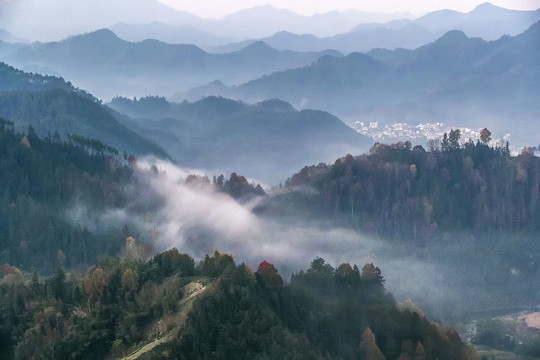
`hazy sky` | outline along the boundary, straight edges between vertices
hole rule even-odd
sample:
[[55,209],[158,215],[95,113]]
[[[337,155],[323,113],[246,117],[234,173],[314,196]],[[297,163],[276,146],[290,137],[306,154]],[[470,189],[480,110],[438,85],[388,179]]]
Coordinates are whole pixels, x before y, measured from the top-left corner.
[[[315,13],[322,13],[334,10],[358,9],[362,11],[392,13],[399,12],[407,12],[417,15],[440,9],[452,9],[464,12],[469,11],[487,0],[376,0],[302,0],[231,0],[227,1],[219,0],[158,0],[163,3],[179,10],[190,12],[204,18],[211,17],[217,18],[247,8],[269,4],[277,8],[288,9],[303,15],[311,15]],[[511,9],[530,10],[540,8],[540,0],[490,0],[492,4]]]

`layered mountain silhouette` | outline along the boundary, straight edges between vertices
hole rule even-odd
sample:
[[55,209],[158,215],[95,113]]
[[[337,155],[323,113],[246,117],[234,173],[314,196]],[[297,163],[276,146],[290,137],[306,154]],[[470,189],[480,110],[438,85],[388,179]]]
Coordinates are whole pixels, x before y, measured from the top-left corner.
[[[220,90],[218,94],[254,102],[267,98],[281,98],[300,108],[308,107],[329,111],[348,121],[378,121],[384,123],[406,122],[411,124],[442,121],[454,126],[491,127],[501,136],[509,132],[518,142],[537,141],[530,133],[530,126],[536,126],[540,108],[538,100],[540,93],[540,21],[523,33],[514,37],[506,36],[490,42],[477,38],[470,38],[460,31],[451,31],[436,41],[413,50],[378,50],[363,54],[353,53],[344,57],[324,56],[310,66],[280,72],[251,81],[239,86]],[[202,86],[193,91],[196,96],[211,95]],[[216,86],[210,86],[209,90],[215,90]]]
[[56,41],[72,35],[88,32],[113,25],[120,22],[135,23],[149,23],[153,21],[159,21],[174,24],[187,24],[201,20],[196,16],[185,12],[177,11],[156,0],[97,0],[93,1],[81,0],[18,0],[0,2],[0,23],[4,29],[18,36],[32,40],[47,41]]
[[169,103],[164,98],[154,97],[147,97],[137,100],[116,98],[107,106],[131,118],[119,119],[130,128],[151,138],[158,143],[182,166],[197,168],[205,167],[218,175],[221,171],[226,174],[235,171],[271,185],[284,181],[294,170],[308,163],[329,162],[346,153],[358,153],[367,149],[371,144],[371,140],[357,133],[336,117],[326,112],[309,110],[298,111],[289,104],[279,100],[268,100],[251,105],[228,99],[217,97],[210,97],[191,103]]
[[[281,31],[269,37],[260,39],[275,48],[281,50],[288,49],[300,51],[318,51],[326,49],[334,49],[344,53],[368,51],[375,48],[383,48],[387,49],[404,48],[413,49],[434,41],[445,33],[452,30],[460,30],[471,37],[480,37],[486,40],[495,40],[504,35],[516,35],[524,31],[534,23],[540,19],[540,9],[535,11],[522,11],[505,9],[485,2],[466,14],[451,10],[443,10],[431,12],[417,19],[403,19],[395,20],[385,23],[363,23],[356,26],[351,30],[329,37],[318,37],[311,34],[297,34],[286,31]],[[234,51],[246,46],[255,40],[247,40],[242,42],[233,43],[215,48],[214,51]]]
[[151,39],[135,43],[122,40],[109,30],[104,29],[94,32],[69,38],[60,42],[38,43],[18,48],[11,53],[3,56],[7,62],[23,69],[44,67],[73,81],[77,86],[85,89],[101,98],[111,98],[115,95],[141,96],[149,94],[171,94],[180,90],[200,85],[219,78],[229,84],[238,84],[273,72],[310,64],[324,54],[341,55],[335,51],[319,52],[306,52],[278,51],[261,42],[254,43],[239,51],[226,54],[210,54],[193,45],[171,45]]
[[467,13],[463,13],[451,10],[442,10],[429,13],[413,21],[414,23],[432,31],[437,30],[449,31],[452,30],[460,30],[472,37],[480,37],[486,40],[495,40],[504,35],[516,35],[524,31],[531,25],[540,19],[540,9],[532,11],[512,10],[499,7],[489,3],[484,3],[479,5],[473,10]]
[[[187,43],[194,44],[211,52],[223,53],[237,51],[257,41],[261,41],[278,50],[311,51],[322,51],[328,49],[333,49],[344,53],[368,51],[375,48],[383,48],[387,49],[404,48],[413,49],[434,41],[445,33],[452,30],[460,30],[471,37],[480,37],[486,40],[494,40],[504,35],[517,35],[540,19],[540,9],[535,11],[522,11],[505,9],[485,2],[466,14],[451,10],[443,10],[431,12],[417,19],[406,18],[387,22],[372,22],[378,18],[352,11],[340,13],[336,12],[308,17],[304,17],[285,11],[280,12],[270,7],[262,7],[244,11],[225,18],[222,23],[232,27],[237,23],[243,23],[242,17],[249,18],[252,23],[264,24],[266,19],[283,13],[288,21],[281,19],[282,27],[274,26],[278,31],[269,36],[257,38],[257,32],[262,26],[251,26],[250,39],[238,42],[231,41],[232,37],[219,36],[214,34],[229,34],[230,30],[219,29],[218,22],[201,30],[192,25],[174,26],[157,22],[146,24],[132,24],[120,23],[109,28],[120,37],[130,41],[140,41],[151,38],[170,43]],[[331,36],[317,36],[318,32],[314,30],[310,33],[308,23],[316,19],[322,28],[324,23],[329,27],[346,23],[348,27]],[[266,18],[259,14],[266,10]],[[294,22],[297,26],[287,26]]]
[[[45,2],[37,0],[0,1],[0,23],[4,29],[18,36],[41,41],[57,41],[71,35],[93,31],[120,23],[133,24],[148,24],[159,22],[175,27],[190,26],[205,32],[222,37],[231,38],[237,41],[253,38],[266,37],[283,30],[298,33],[310,33],[320,36],[330,36],[349,31],[360,23],[373,22],[384,22],[400,18],[411,18],[411,14],[403,13],[389,14],[365,12],[354,10],[339,12],[335,11],[311,16],[303,16],[290,11],[266,5],[243,10],[218,19],[202,19],[192,14],[173,9],[156,0],[98,0],[90,2],[85,0],[50,0]],[[138,42],[146,38],[137,38]]]
[[[408,48],[415,48],[430,42],[436,39],[444,33],[444,31],[438,30],[431,31],[413,23],[407,23],[402,27],[395,29],[386,27],[382,24],[373,28],[355,30],[329,37],[323,38],[310,34],[304,34],[300,35],[285,31],[281,31],[269,37],[263,38],[257,41],[263,41],[275,48],[281,50],[288,49],[298,51],[320,51],[326,49],[333,49],[345,53],[364,51],[368,51],[374,48],[381,48],[394,49],[399,47]],[[228,52],[237,50],[248,45],[256,40],[246,40],[246,41],[219,46],[211,50],[218,52]]]
[[30,125],[39,136],[49,136],[56,133],[66,139],[69,135],[76,135],[98,140],[121,151],[125,151],[137,155],[153,155],[164,158],[169,158],[162,148],[142,136],[137,134],[118,122],[112,115],[110,110],[104,107],[91,95],[73,86],[61,78],[23,72],[0,62],[0,117],[12,121],[17,129],[26,131]]
[[[312,34],[323,37],[331,36],[349,31],[359,24],[369,22],[384,22],[401,18],[412,18],[410,14],[404,13],[388,14],[364,12],[356,10],[350,10],[341,12],[335,11],[309,16],[304,16],[288,10],[275,8],[269,5],[265,5],[243,10],[216,20],[205,20],[193,26],[215,34],[224,34],[239,39],[266,37],[280,31],[287,31],[300,34]],[[250,33],[245,33],[248,28]]]
[[[107,28],[112,31],[119,37],[124,40],[132,42],[137,42],[149,39],[155,39],[170,44],[194,44],[203,49],[207,50],[233,42],[233,38],[216,35],[206,31],[201,30],[191,25],[184,25],[178,26],[170,25],[160,22],[155,21],[147,24],[130,24],[121,22]],[[237,50],[242,49],[238,46]]]
[[371,139],[360,135],[336,117],[326,112],[311,110],[298,111],[282,100],[268,100],[253,105],[218,97],[208,97],[196,102],[171,103],[160,97],[145,97],[138,100],[117,97],[107,106],[103,106],[98,99],[58,77],[23,72],[0,62],[0,117],[14,122],[17,129],[26,130],[30,125],[39,136],[50,136],[56,133],[65,138],[72,134],[98,140],[119,150],[138,155],[152,155],[165,158],[169,157],[185,167],[200,168],[227,174],[236,171],[272,185],[283,181],[296,169],[305,165],[334,160],[343,154],[364,152],[371,144]]

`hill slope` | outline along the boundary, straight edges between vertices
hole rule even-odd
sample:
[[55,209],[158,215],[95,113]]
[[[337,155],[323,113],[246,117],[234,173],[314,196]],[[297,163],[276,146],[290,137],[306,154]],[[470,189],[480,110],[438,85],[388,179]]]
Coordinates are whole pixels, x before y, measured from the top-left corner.
[[152,154],[166,159],[167,154],[158,146],[119,123],[113,116],[110,111],[102,106],[97,100],[87,93],[79,89],[74,88],[69,82],[65,82],[62,78],[26,73],[0,62],[0,116],[13,121],[17,130],[25,129],[31,125],[36,133],[41,136],[57,133],[65,138],[69,133],[99,140],[110,146],[116,147],[120,151],[125,151],[138,155],[147,155]]
[[[307,107],[329,111],[350,122],[359,121],[367,122],[378,121],[383,124],[402,122],[413,124],[432,122],[444,122],[452,126],[488,127],[497,133],[498,137],[511,132],[514,145],[537,144],[539,139],[530,132],[531,127],[537,129],[537,119],[540,109],[537,99],[540,95],[540,51],[537,45],[540,37],[540,21],[520,35],[489,42],[476,38],[469,38],[460,31],[449,32],[436,41],[412,51],[374,51],[365,55],[353,54],[340,58],[326,56],[309,66],[272,74],[227,90],[222,88],[219,94],[251,101],[259,101],[265,98],[280,98],[300,108]],[[204,88],[196,89],[196,93],[209,95],[216,87],[211,87],[207,93]]]
[[[114,258],[102,261],[79,277],[66,276],[60,268],[52,278],[41,283],[37,277],[31,282],[25,282],[17,268],[5,266],[1,285],[4,295],[0,304],[3,311],[0,317],[0,352],[4,358],[11,358],[8,345],[15,345],[17,357],[30,358],[38,354],[51,353],[61,358],[109,357],[134,359],[141,355],[150,358],[206,359],[211,358],[261,359],[270,357],[318,359],[394,358],[421,355],[427,358],[472,360],[478,358],[474,350],[462,340],[456,330],[429,322],[420,310],[400,309],[383,286],[384,280],[379,269],[368,263],[361,270],[344,263],[335,269],[322,258],[313,259],[310,268],[295,275],[288,286],[283,286],[283,280],[273,265],[263,260],[255,273],[245,264],[237,266],[231,256],[216,251],[212,257],[208,256],[195,268],[193,259],[175,248],[157,255],[148,262]],[[28,310],[29,318],[24,320],[22,308],[9,305],[15,299],[36,305]],[[17,286],[8,287],[3,283],[6,278]],[[16,326],[8,329],[9,320]]]
[[33,132],[25,134],[15,132],[12,124],[0,118],[0,172],[0,184],[3,190],[0,200],[0,263],[16,264],[21,270],[28,271],[33,268],[51,274],[59,260],[70,268],[91,263],[99,256],[105,254],[113,254],[119,251],[118,233],[101,231],[95,232],[87,228],[90,218],[74,224],[66,212],[82,202],[89,209],[104,211],[105,207],[125,206],[127,199],[120,187],[130,178],[131,171],[129,167],[121,165],[114,167],[113,155],[109,149],[96,141],[92,144],[74,141],[63,141],[55,137],[40,138]]
[[[284,219],[299,217],[327,227],[338,225],[352,228],[389,244],[403,255],[408,253],[423,263],[420,274],[428,274],[426,266],[431,265],[431,276],[416,275],[424,284],[438,270],[444,273],[444,284],[453,290],[433,294],[446,309],[454,308],[454,319],[461,319],[473,310],[529,308],[538,302],[538,294],[529,290],[537,285],[539,267],[532,259],[540,255],[540,247],[537,240],[540,229],[540,194],[537,189],[540,178],[540,159],[534,156],[531,148],[527,148],[517,157],[510,156],[508,148],[470,142],[460,145],[459,133],[453,131],[444,137],[440,147],[428,152],[420,146],[411,147],[411,143],[382,144],[376,143],[366,155],[341,157],[332,165],[320,165],[305,167],[286,182],[285,191],[273,199],[261,212]],[[416,296],[415,301],[428,306],[430,297]],[[455,292],[466,297],[467,301],[454,297]]]
[[227,172],[238,171],[248,176],[273,184],[283,181],[294,169],[303,164],[330,161],[334,155],[365,150],[370,145],[370,140],[358,134],[333,115],[324,112],[311,110],[297,111],[289,104],[275,99],[251,105],[223,98],[211,97],[192,103],[168,103],[164,98],[148,97],[136,101],[123,98],[115,98],[108,106],[133,118],[122,120],[131,128],[150,137],[160,144],[182,166],[194,167]]
[[86,89],[100,98],[109,99],[116,95],[141,97],[150,94],[171,94],[218,79],[231,84],[238,84],[277,71],[307,65],[326,53],[316,52],[277,51],[262,43],[256,43],[236,52],[225,54],[210,54],[193,45],[173,45],[149,39],[135,43],[122,40],[109,30],[103,29],[94,32],[72,37],[59,42],[39,43],[21,47],[9,54],[2,56],[7,62],[23,69],[28,68],[45,67],[70,79],[79,87]]

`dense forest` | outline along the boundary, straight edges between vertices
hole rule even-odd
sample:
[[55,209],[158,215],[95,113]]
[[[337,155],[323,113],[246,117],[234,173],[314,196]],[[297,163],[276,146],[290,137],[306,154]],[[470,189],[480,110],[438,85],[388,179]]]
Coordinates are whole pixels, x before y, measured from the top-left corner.
[[[58,264],[71,268],[92,264],[100,255],[115,255],[119,253],[126,237],[132,235],[144,242],[144,236],[140,236],[131,223],[112,223],[108,226],[100,221],[96,214],[102,214],[111,209],[129,209],[133,214],[146,215],[161,205],[159,195],[151,193],[144,176],[157,176],[158,169],[154,166],[147,169],[138,169],[136,157],[126,153],[120,154],[116,149],[95,140],[72,134],[66,141],[57,133],[41,139],[30,126],[26,133],[17,133],[12,122],[0,119],[0,240],[0,264],[8,263],[26,271],[36,270],[42,273],[52,273]],[[227,194],[241,202],[265,194],[261,186],[249,183],[244,176],[232,173],[229,178],[220,175],[210,180],[207,176],[190,175],[184,181],[191,186],[204,186]],[[153,245],[147,241],[146,255],[152,253]],[[139,198],[140,194],[146,194],[152,201],[146,198]]]
[[64,139],[71,135],[76,134],[87,138],[96,139],[106,144],[139,156],[144,155],[154,155],[165,159],[169,157],[161,147],[118,122],[115,118],[115,113],[101,104],[101,100],[67,82],[62,77],[47,76],[21,71],[4,63],[0,62],[0,117],[13,121],[16,131],[24,131],[31,125],[38,136],[43,137],[57,132]]
[[125,245],[125,255],[121,258],[104,258],[85,272],[65,272],[60,266],[52,277],[41,281],[36,272],[29,280],[15,267],[4,265],[0,273],[0,356],[7,359],[52,358],[103,359],[136,354],[142,358],[212,359],[219,358],[256,359],[278,358],[297,359],[478,359],[475,351],[463,341],[455,330],[428,321],[419,308],[411,304],[405,307],[398,307],[392,296],[384,289],[384,279],[379,268],[366,263],[360,271],[356,265],[342,264],[335,268],[320,258],[313,260],[309,269],[292,275],[290,283],[285,282],[271,263],[263,261],[255,272],[244,264],[236,265],[232,256],[216,252],[211,256],[206,256],[196,267],[193,259],[175,248],[157,255],[149,262],[142,262],[133,256],[135,244],[128,236]]
[[[156,166],[140,168],[135,157],[95,140],[73,134],[64,140],[58,133],[40,138],[32,127],[20,134],[9,121],[0,120],[0,265],[0,357],[5,358],[91,358],[120,357],[136,352],[144,358],[204,359],[208,358],[403,359],[477,359],[477,355],[453,329],[429,322],[416,305],[399,306],[385,288],[381,270],[369,262],[361,268],[344,263],[335,268],[319,257],[312,261],[310,268],[284,280],[273,265],[264,260],[254,272],[246,264],[236,265],[232,256],[218,253],[205,257],[196,267],[194,259],[173,249],[154,256],[153,244],[128,224],[119,223],[98,231],[84,227],[87,220],[75,221],[68,216],[81,203],[97,212],[129,208],[136,215],[149,216],[162,200],[148,188],[145,177],[164,176]],[[430,152],[408,143],[374,145],[369,154],[338,159],[335,164],[306,167],[291,177],[275,197],[266,195],[262,187],[233,172],[230,177],[190,175],[184,179],[186,185],[226,193],[241,203],[259,195],[265,198],[255,210],[263,217],[280,211],[282,216],[301,213],[305,218],[322,215],[333,221],[394,239],[411,238],[411,244],[426,244],[440,233],[454,228],[475,233],[487,232],[520,233],[534,232],[538,223],[538,160],[528,147],[518,156],[511,157],[507,146],[489,146],[489,135],[481,142],[459,144],[459,133],[453,131],[438,142],[432,142]],[[518,295],[524,292],[503,264],[492,272],[497,284],[512,283]],[[491,329],[482,323],[476,341],[484,344]],[[480,273],[467,276],[471,283],[492,281]],[[536,341],[529,346],[519,345],[520,353],[535,354]],[[525,271],[521,276],[534,276],[535,266]],[[511,252],[505,252],[506,258],[515,260]]]
[[[32,0],[0,2],[0,57],[26,72],[0,61],[0,359],[135,359],[454,360],[540,360],[540,162],[537,130],[540,86],[540,11],[501,9],[486,2],[467,14],[443,9],[414,19],[402,12],[380,21],[360,10],[316,14],[311,19],[271,5],[234,12],[215,22],[165,5],[160,1],[120,2],[106,11],[80,7],[82,1],[52,0],[40,7]],[[385,38],[422,40],[419,48],[388,50],[359,41],[360,36],[379,43]],[[480,139],[463,139],[461,131],[453,129],[423,146],[406,141],[373,144],[374,139],[418,139],[441,133],[451,126],[463,128]],[[226,28],[255,32],[279,25],[264,41],[278,43],[278,50],[257,39],[238,38]],[[90,20],[92,13],[104,15],[89,33],[77,35],[68,18]],[[153,32],[137,43],[121,40],[115,33],[127,23],[133,32]],[[157,39],[167,32],[184,33],[194,44],[166,44]],[[331,23],[352,22],[350,34],[316,34]],[[324,44],[355,43],[347,52],[307,48]],[[44,44],[34,40],[59,31],[73,36]],[[42,19],[48,19],[47,31],[36,32]],[[300,23],[311,31],[291,31]],[[497,142],[485,126],[504,138]],[[39,75],[28,70],[70,77]],[[61,22],[54,14],[63,8]]]
[[102,209],[106,207],[123,206],[128,200],[121,188],[130,178],[132,170],[127,162],[122,165],[118,160],[117,151],[97,141],[75,136],[67,140],[61,140],[58,134],[40,139],[30,127],[27,134],[15,132],[12,123],[0,119],[0,186],[2,190],[0,200],[0,263],[10,263],[28,272],[33,268],[46,272],[53,271],[59,261],[67,267],[93,263],[100,254],[114,254],[118,252],[122,244],[105,234],[97,236],[89,231],[85,227],[68,221],[66,211],[78,202],[83,202],[90,208]]
[[[349,155],[339,159],[332,165],[321,164],[304,168],[287,180],[282,200],[300,211],[305,208],[325,216],[332,215],[335,220],[366,232],[380,235],[386,238],[410,241],[421,244],[427,242],[442,233],[450,231],[463,231],[478,235],[492,232],[509,233],[538,231],[540,223],[540,159],[535,157],[531,148],[524,148],[519,156],[511,157],[508,145],[491,147],[489,130],[485,129],[483,141],[472,141],[460,142],[460,130],[453,130],[445,134],[441,141],[433,141],[429,152],[419,145],[412,147],[411,142],[401,142],[389,145],[376,143],[367,154],[356,156]],[[301,191],[306,187],[314,188],[316,192]]]
[[76,91],[77,93],[93,99],[93,97],[84,91],[73,87],[71,83],[66,81],[61,77],[42,75],[34,73],[28,73],[15,68],[3,62],[0,62],[0,91],[20,90],[29,91],[46,90],[61,89],[67,91]]

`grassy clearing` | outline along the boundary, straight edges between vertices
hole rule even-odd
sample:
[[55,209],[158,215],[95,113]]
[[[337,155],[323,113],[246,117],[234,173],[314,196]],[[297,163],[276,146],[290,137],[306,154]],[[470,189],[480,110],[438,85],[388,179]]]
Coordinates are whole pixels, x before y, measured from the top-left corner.
[[144,354],[148,353],[158,346],[171,340],[174,338],[174,334],[177,334],[179,330],[184,324],[193,305],[194,300],[197,296],[205,291],[206,287],[201,279],[201,281],[193,281],[184,286],[183,289],[184,296],[179,303],[180,310],[165,322],[170,324],[174,324],[174,327],[163,336],[156,339],[136,349],[128,356],[121,358],[121,360],[135,360]]

